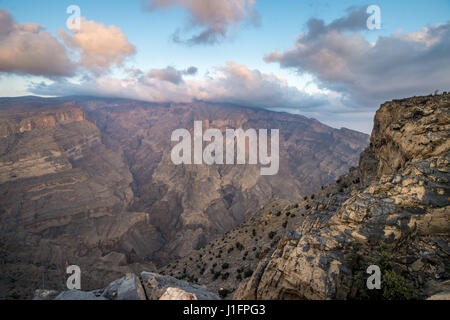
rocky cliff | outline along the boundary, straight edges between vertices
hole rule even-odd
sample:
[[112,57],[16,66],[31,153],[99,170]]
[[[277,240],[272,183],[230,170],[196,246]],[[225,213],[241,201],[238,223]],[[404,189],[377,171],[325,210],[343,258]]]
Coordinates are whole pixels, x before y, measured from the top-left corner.
[[[126,272],[154,271],[153,264],[162,265],[201,247],[249,218],[256,208],[277,197],[295,200],[331,181],[357,163],[357,155],[369,143],[366,135],[346,129],[336,130],[304,117],[227,105],[212,105],[199,102],[191,104],[154,104],[122,99],[76,98],[45,99],[26,97],[14,99],[0,99],[0,296],[10,298],[30,297],[33,288],[52,288],[61,290],[65,287],[66,265],[77,264],[82,268],[84,290],[103,287]],[[230,128],[280,129],[280,172],[277,176],[261,177],[257,166],[174,166],[170,160],[172,130],[180,128],[192,129],[194,120],[202,120],[204,125],[221,129]]]
[[[70,103],[58,102],[43,106],[40,101],[14,102],[9,101],[6,108],[2,105],[0,130],[3,134],[0,145],[0,293],[9,298],[29,297],[29,288],[44,287],[62,288],[66,277],[65,269],[68,265],[77,263],[83,269],[84,282],[87,287],[99,287],[127,272],[133,271],[136,260],[134,256],[146,257],[159,248],[153,239],[158,238],[155,228],[148,223],[149,213],[129,211],[133,195],[130,185],[133,179],[121,156],[103,144],[100,130],[91,122],[87,120],[84,111]],[[151,271],[153,266],[141,258],[138,269],[146,268]]]
[[[385,103],[376,114],[370,146],[362,155],[359,170],[340,179],[340,184],[348,188],[347,178],[365,181],[361,186],[354,187],[340,195],[336,204],[337,194],[329,197],[320,196],[315,200],[301,226],[295,229],[298,238],[285,236],[276,245],[273,252],[259,263],[250,280],[241,284],[234,297],[238,299],[322,299],[377,298],[398,299],[426,297],[440,291],[449,290],[450,189],[448,184],[450,169],[450,95],[445,93],[437,96],[417,97]],[[382,274],[382,290],[367,290],[365,269],[372,264],[380,266]]]
[[[377,112],[369,147],[361,154],[359,166],[329,185],[297,202],[278,200],[265,205],[246,222],[214,242],[184,258],[162,268],[161,272],[207,285],[213,292],[224,291],[235,299],[402,299],[423,298],[450,290],[449,240],[450,234],[450,189],[448,185],[450,169],[450,93],[435,96],[417,97],[384,103]],[[366,269],[372,264],[381,267],[381,290],[368,290],[366,284],[368,276]]]

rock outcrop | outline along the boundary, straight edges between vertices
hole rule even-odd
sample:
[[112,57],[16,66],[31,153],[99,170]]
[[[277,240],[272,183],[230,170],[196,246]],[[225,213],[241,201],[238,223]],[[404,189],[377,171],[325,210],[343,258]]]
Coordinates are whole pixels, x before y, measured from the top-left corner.
[[33,300],[219,300],[217,296],[207,290],[206,288],[170,277],[148,272],[142,272],[139,277],[131,273],[121,278],[110,283],[107,288],[89,291],[72,290],[59,292],[50,290],[36,290]]
[[[446,93],[437,96],[417,97],[385,103],[376,114],[370,146],[362,155],[359,168],[339,179],[336,185],[341,187],[341,193],[325,195],[323,191],[315,199],[301,225],[295,229],[300,238],[282,237],[269,256],[261,260],[251,278],[241,284],[234,295],[235,299],[354,299],[374,298],[397,299],[423,298],[448,289],[449,270],[450,204],[450,95]],[[370,265],[378,265],[382,273],[382,290],[368,290],[366,286],[366,268]]]

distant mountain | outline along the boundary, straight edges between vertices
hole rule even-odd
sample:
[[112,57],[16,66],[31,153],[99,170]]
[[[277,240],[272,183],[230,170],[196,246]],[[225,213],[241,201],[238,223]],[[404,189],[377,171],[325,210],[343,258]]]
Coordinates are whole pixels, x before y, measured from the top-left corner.
[[[337,130],[305,117],[237,106],[199,102],[187,104],[159,104],[123,99],[83,97],[53,98],[22,97],[0,99],[0,258],[1,262],[0,295],[14,298],[30,296],[35,288],[45,286],[64,290],[66,265],[77,264],[82,268],[83,289],[103,287],[126,272],[153,271],[154,265],[161,266],[204,246],[210,241],[250,218],[257,208],[276,198],[298,201],[336,179],[358,163],[358,155],[368,145],[368,136],[348,129]],[[195,119],[222,131],[226,128],[280,129],[280,172],[274,176],[261,176],[257,165],[174,165],[170,160],[172,130],[180,128],[192,129]]]

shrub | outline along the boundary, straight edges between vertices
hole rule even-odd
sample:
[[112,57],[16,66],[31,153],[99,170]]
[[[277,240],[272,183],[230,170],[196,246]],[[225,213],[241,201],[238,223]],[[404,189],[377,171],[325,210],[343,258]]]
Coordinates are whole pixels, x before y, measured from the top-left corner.
[[271,231],[268,236],[269,236],[270,239],[273,239],[276,234],[276,232],[272,231]]
[[256,235],[256,230],[254,229],[253,228],[252,233],[253,237],[257,236]]
[[286,228],[288,223],[288,221],[285,221],[282,225],[283,228]]
[[383,287],[383,298],[390,300],[409,300],[417,298],[417,294],[414,287],[413,287],[412,283],[405,279],[402,275],[398,274],[395,270],[390,270],[385,272],[382,279]]
[[245,271],[244,274],[244,278],[247,278],[252,276],[253,272],[254,271],[249,269]]
[[[413,284],[400,273],[394,269],[394,258],[388,245],[384,244],[367,254],[367,252],[360,252],[362,245],[355,244],[350,255],[349,264],[354,275],[354,287],[357,288],[355,295],[355,299],[382,300],[407,300],[419,298],[417,292]],[[371,290],[367,289],[366,284],[367,277],[366,268],[370,265],[377,265],[381,271],[381,290]]]
[[223,276],[222,277],[221,276],[222,280],[227,280],[230,274],[227,272],[221,275]]
[[236,248],[241,251],[245,248],[244,247],[240,242],[236,242]]
[[224,263],[223,265],[222,263],[222,269],[224,270],[229,268],[229,264],[228,263]]
[[227,297],[230,292],[228,289],[226,289],[222,288],[218,290],[218,293],[221,298],[224,299]]

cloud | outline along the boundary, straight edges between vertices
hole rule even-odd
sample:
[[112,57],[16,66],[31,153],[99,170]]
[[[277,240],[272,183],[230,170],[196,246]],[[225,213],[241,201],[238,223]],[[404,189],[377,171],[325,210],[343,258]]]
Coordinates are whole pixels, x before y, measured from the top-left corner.
[[310,39],[322,34],[326,33],[330,31],[356,31],[363,30],[366,26],[368,15],[366,11],[366,7],[351,7],[347,9],[347,16],[337,19],[333,21],[328,25],[322,20],[314,18],[309,19],[307,23],[308,33],[304,37]]
[[352,9],[345,18],[335,20],[327,25],[322,20],[312,19],[308,21],[308,32],[301,34],[295,43],[295,47],[282,53],[275,51],[264,56],[264,61],[279,63],[281,67],[295,69],[301,74],[305,73],[314,75],[323,87],[342,93],[344,103],[350,108],[359,109],[376,109],[380,103],[391,99],[423,94],[429,94],[437,90],[447,90],[450,86],[450,23],[428,27],[416,33],[405,34],[400,31],[392,35],[378,38],[375,43],[370,43],[356,30],[362,30],[363,12],[359,9]]
[[[34,94],[53,95],[58,95],[62,96],[75,94],[109,96],[129,98],[155,102],[191,102],[197,100],[212,102],[233,103],[257,107],[271,107],[300,108],[304,106],[318,106],[328,101],[324,95],[310,95],[288,85],[286,80],[278,76],[261,72],[233,62],[229,62],[224,66],[215,68],[215,72],[210,74],[203,79],[192,79],[181,81],[179,77],[180,73],[191,74],[196,70],[192,67],[184,71],[178,71],[171,67],[160,69],[158,73],[153,70],[147,73],[137,70],[130,70],[130,76],[124,78],[100,77],[87,79],[78,84],[66,81],[56,81],[52,84],[40,83],[34,83],[30,89]],[[150,78],[149,74],[154,74]]]
[[113,25],[107,27],[103,24],[93,21],[89,21],[82,17],[80,30],[76,30],[71,34],[66,33],[63,29],[59,30],[59,35],[67,46],[80,54],[80,58],[79,65],[92,72],[98,75],[109,71],[111,67],[115,66],[120,67],[126,58],[134,54],[136,51],[135,47],[130,43],[123,31],[119,28]]
[[73,74],[76,66],[69,60],[65,47],[58,40],[49,33],[44,31],[45,27],[32,23],[22,24],[16,23],[7,11],[0,9],[0,72],[49,76],[69,76]]
[[208,80],[207,90],[203,90],[198,93],[198,98],[202,100],[218,102],[227,102],[257,107],[288,108],[298,108],[311,107],[320,105],[326,102],[326,97],[318,95],[314,96],[301,91],[295,87],[289,85],[284,78],[276,75],[262,72],[258,70],[251,70],[246,66],[232,62],[228,62],[226,66],[216,68],[218,74]]
[[189,23],[187,29],[191,30],[198,28],[202,30],[198,33],[193,35],[189,38],[184,40],[179,29],[174,34],[172,39],[176,42],[185,43],[190,45],[203,44],[213,44],[221,42],[227,37],[230,28],[235,28],[244,23],[257,24],[259,17],[254,8],[256,0],[158,0],[150,0],[149,10],[153,11],[168,8],[172,6],[177,6],[185,10],[189,13]]
[[186,75],[194,75],[197,73],[198,69],[195,67],[189,67],[188,69],[181,71],[169,66],[170,67],[168,67],[164,69],[153,69],[148,73],[147,77],[153,79],[158,79],[162,81],[165,81],[170,82],[174,84],[179,84],[183,82],[183,76]]

